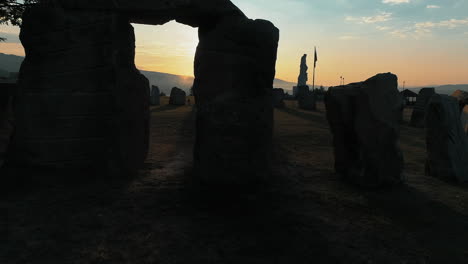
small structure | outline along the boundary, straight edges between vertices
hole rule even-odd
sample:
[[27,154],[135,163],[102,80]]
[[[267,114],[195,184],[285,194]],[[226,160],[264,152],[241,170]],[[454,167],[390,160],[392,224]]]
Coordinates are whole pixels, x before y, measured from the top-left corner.
[[278,108],[284,108],[285,106],[284,100],[285,98],[285,94],[283,89],[279,88],[274,88],[273,91],[273,97],[272,95],[273,103],[273,107]]
[[467,92],[460,90],[456,90],[451,96],[455,98],[459,103],[460,109],[461,112],[467,104],[468,106],[468,92]]
[[177,88],[178,87],[173,87],[171,91],[169,103],[171,105],[176,105],[180,106],[181,105],[185,105],[186,101],[186,92],[181,89]]
[[376,75],[364,82],[329,88],[325,98],[327,117],[333,137],[335,164],[335,171],[345,179],[364,187],[377,187],[402,183],[403,161],[402,153],[398,145],[400,130],[399,117],[401,98],[397,88],[397,76],[390,73]]
[[431,97],[428,106],[425,120],[426,132],[427,155],[426,170],[426,175],[451,180],[456,180],[460,182],[468,182],[468,139],[465,132],[462,128],[458,103],[456,99],[450,96],[436,94]]
[[410,90],[406,89],[399,93],[403,97],[404,101],[403,101],[405,106],[411,106],[416,104],[416,99],[417,101],[418,94]]
[[151,105],[155,106],[159,106],[160,104],[160,90],[158,86],[156,86],[152,85],[150,97],[150,101]]
[[461,121],[462,127],[468,137],[468,105],[466,105],[461,113]]
[[426,108],[428,104],[430,99],[435,93],[435,89],[433,88],[424,88],[420,90],[420,91],[417,98],[416,103],[413,110],[411,118],[411,125],[415,127],[420,127],[420,128],[424,127],[424,119],[426,112]]

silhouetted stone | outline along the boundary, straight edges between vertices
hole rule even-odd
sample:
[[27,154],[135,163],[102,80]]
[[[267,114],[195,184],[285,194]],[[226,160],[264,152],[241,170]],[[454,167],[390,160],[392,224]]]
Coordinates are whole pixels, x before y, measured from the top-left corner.
[[396,184],[402,182],[403,158],[398,144],[399,136],[399,120],[401,100],[397,87],[397,76],[388,73],[377,75],[362,83],[358,83],[336,87],[330,87],[326,96],[327,117],[333,136],[336,172],[346,179],[363,186],[372,187]]
[[171,91],[169,103],[171,105],[177,105],[175,106],[185,105],[186,99],[186,92],[176,87],[173,87]]
[[12,104],[12,96],[15,89],[16,91],[16,83],[4,82],[0,82],[0,167],[2,167],[5,160],[7,156],[7,151],[13,130],[13,126],[12,121],[13,123]]
[[297,87],[306,86],[307,84],[308,79],[308,75],[307,70],[308,72],[307,59],[307,54],[304,54],[302,58],[301,59],[300,69],[300,73],[298,77],[298,83]]
[[460,120],[460,115],[458,101],[454,98],[449,96],[436,94],[432,96],[428,105],[425,123],[427,136],[426,138],[427,152],[426,174],[430,176],[464,182],[468,182],[468,139],[462,128]]
[[158,86],[154,86],[153,84],[151,91],[150,99],[151,105],[155,106],[159,106],[160,104],[160,90]]
[[426,109],[430,99],[435,93],[435,89],[433,88],[425,88],[421,89],[418,95],[415,106],[414,106],[411,118],[411,125],[417,127],[424,127],[424,120],[426,112]]
[[200,41],[195,58],[195,82],[193,87],[197,105],[197,118],[196,123],[197,129],[194,160],[195,170],[197,174],[203,182],[228,186],[236,186],[241,185],[250,186],[268,177],[271,170],[271,162],[273,123],[272,91],[279,35],[278,29],[270,22],[263,20],[251,20],[244,17],[230,17],[222,20],[214,27],[200,27],[199,32]]
[[468,105],[468,92],[467,92],[460,90],[456,90],[451,96],[455,98],[459,103],[460,111],[462,111],[465,106]]
[[14,141],[14,159],[22,166],[38,166],[50,168],[108,169],[112,174],[123,174],[132,173],[142,165],[148,152],[149,120],[149,82],[134,66],[135,42],[134,33],[127,17],[106,11],[87,11],[67,10],[39,5],[25,11],[20,37],[26,52],[26,57],[21,68],[18,95],[15,102],[15,117],[16,127]]
[[462,127],[468,137],[468,105],[464,107],[462,112],[461,113],[461,121]]
[[273,101],[273,107],[278,108],[284,108],[285,106],[284,100],[285,96],[284,90],[279,88],[275,88],[274,90],[273,88],[273,97],[272,95]]
[[316,98],[314,93],[310,91],[308,86],[298,86],[297,89],[297,95],[296,97],[298,101],[298,106],[300,109],[309,110],[316,110]]

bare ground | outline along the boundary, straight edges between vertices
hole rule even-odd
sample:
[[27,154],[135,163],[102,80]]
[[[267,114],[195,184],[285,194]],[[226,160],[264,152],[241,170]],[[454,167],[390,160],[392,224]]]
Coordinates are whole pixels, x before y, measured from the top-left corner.
[[165,105],[152,108],[152,125],[151,152],[143,170],[134,179],[79,178],[40,172],[26,172],[18,168],[3,171],[0,199],[0,263],[265,263],[468,263],[468,187],[424,176],[425,143],[423,130],[403,124],[401,143],[405,156],[407,185],[390,190],[365,191],[344,183],[333,173],[333,157],[330,134],[322,105],[316,113],[298,110],[293,102],[288,102],[288,108],[275,111],[275,171],[270,182],[255,195],[225,196],[214,195],[193,183],[191,175],[194,113],[191,106],[173,107]]

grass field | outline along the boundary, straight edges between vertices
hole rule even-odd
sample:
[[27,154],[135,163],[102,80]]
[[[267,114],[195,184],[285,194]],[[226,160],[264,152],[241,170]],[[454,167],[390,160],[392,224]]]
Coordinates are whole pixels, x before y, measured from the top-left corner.
[[[33,176],[33,183],[9,186],[0,196],[0,225],[0,263],[274,263],[468,263],[468,188],[424,176],[425,143],[424,130],[409,127],[406,123],[402,125],[401,144],[405,158],[406,186],[390,190],[369,191],[361,190],[342,182],[333,172],[333,149],[322,103],[316,112],[298,110],[294,101],[287,101],[287,108],[275,111],[275,165],[271,181],[258,194],[237,199],[225,199],[202,192],[191,183],[192,151],[194,136],[194,109],[190,106],[173,107],[167,105],[167,98],[163,98],[162,106],[152,107],[151,148],[145,167],[138,176],[130,180],[95,179],[87,182],[62,180],[48,181]],[[407,121],[410,113],[409,109],[404,115]]]

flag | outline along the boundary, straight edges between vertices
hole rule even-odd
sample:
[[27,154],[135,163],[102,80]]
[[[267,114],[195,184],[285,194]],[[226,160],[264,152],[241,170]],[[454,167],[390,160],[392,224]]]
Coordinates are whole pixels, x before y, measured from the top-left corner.
[[318,60],[316,48],[314,46],[314,69],[316,66],[316,64]]

